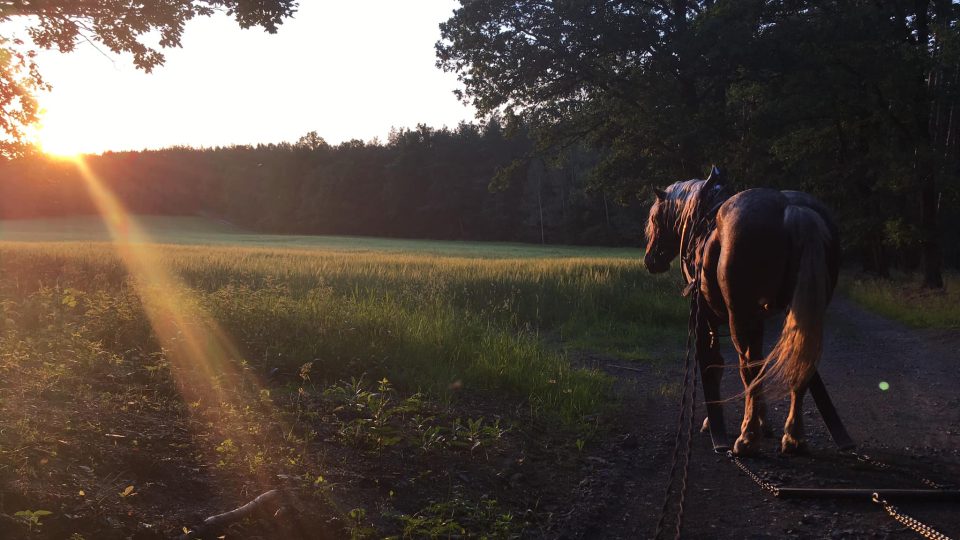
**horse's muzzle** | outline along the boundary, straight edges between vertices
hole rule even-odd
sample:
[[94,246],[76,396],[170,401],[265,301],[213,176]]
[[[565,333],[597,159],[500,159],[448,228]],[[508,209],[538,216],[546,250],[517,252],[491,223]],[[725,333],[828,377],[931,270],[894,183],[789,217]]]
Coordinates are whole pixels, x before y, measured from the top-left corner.
[[659,274],[668,271],[670,267],[670,262],[660,260],[648,253],[644,258],[644,264],[648,271],[653,274]]

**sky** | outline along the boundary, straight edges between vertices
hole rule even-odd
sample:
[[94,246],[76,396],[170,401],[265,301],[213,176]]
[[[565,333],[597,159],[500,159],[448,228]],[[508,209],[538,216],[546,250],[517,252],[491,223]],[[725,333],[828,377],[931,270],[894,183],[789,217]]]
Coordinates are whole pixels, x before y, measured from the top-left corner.
[[180,49],[165,49],[166,63],[149,74],[135,68],[129,56],[116,55],[84,43],[68,54],[45,50],[37,60],[42,73],[54,90],[38,97],[44,112],[37,138],[44,148],[54,153],[97,153],[107,150],[133,150],[181,145],[200,147],[294,141],[309,131],[316,131],[331,144],[353,139],[385,139],[392,127],[412,127],[421,122],[435,127],[452,126],[474,117],[474,111],[457,100],[452,91],[459,86],[455,74],[444,73],[435,66],[434,44],[439,38],[438,24],[450,17],[457,4],[454,0],[302,0],[297,14],[272,35],[258,29],[243,30],[225,15],[196,19],[187,25]]

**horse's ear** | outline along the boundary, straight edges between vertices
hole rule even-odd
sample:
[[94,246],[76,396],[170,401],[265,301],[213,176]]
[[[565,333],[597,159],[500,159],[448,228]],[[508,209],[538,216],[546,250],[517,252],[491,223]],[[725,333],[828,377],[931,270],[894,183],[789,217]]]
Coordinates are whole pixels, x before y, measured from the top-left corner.
[[713,164],[709,175],[704,186],[704,190],[708,190],[713,188],[719,185],[724,185],[726,178],[724,172],[720,168]]
[[658,201],[662,201],[666,199],[666,193],[665,191],[658,188],[654,188],[654,193]]

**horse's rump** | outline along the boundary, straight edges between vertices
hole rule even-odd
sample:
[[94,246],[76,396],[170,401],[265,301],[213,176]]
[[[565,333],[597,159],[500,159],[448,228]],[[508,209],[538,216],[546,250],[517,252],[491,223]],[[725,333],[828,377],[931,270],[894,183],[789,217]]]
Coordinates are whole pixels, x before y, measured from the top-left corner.
[[793,283],[783,329],[777,342],[766,357],[760,374],[752,384],[756,385],[765,380],[772,380],[793,389],[804,387],[815,371],[822,349],[824,315],[835,283],[828,260],[835,239],[828,223],[817,210],[806,205],[789,205],[785,208],[783,222],[790,239],[793,253],[789,283]]

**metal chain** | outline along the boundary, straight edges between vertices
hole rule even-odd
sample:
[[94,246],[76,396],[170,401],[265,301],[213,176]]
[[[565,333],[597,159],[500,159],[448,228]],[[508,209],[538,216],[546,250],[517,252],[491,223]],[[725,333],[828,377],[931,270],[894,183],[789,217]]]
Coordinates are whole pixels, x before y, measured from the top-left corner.
[[[888,515],[909,529],[930,540],[952,540],[951,538],[911,516],[902,513],[894,506],[880,497],[879,493],[873,493],[871,500],[884,508]],[[761,488],[776,497],[779,496],[779,486],[764,479],[755,473],[738,457],[732,451],[728,451],[727,456],[738,468]],[[850,453],[863,461],[884,469],[891,468],[888,464],[873,460],[866,455]],[[930,482],[940,490],[939,484]]]
[[951,540],[951,538],[931,527],[908,515],[902,513],[894,506],[884,499],[881,499],[879,493],[873,493],[872,498],[873,502],[883,507],[888,515],[906,527],[914,531],[925,538],[932,540]]
[[692,444],[695,432],[696,397],[697,389],[697,371],[694,367],[693,372],[693,380],[691,392],[691,402],[689,406],[689,411],[687,433],[687,442],[684,457],[683,474],[681,478],[681,486],[679,495],[676,526],[675,527],[675,540],[680,540],[683,520],[686,491],[687,493],[690,459],[692,452]]
[[[855,452],[849,452],[848,454],[863,463],[865,463],[879,470],[893,470],[893,466],[887,463],[878,460],[868,455]],[[949,486],[938,483],[912,471],[904,469],[900,469],[900,471],[912,477],[928,487],[935,489],[944,489]]]
[[[680,540],[685,506],[685,498],[688,485],[689,467],[695,428],[695,419],[697,384],[697,358],[695,346],[700,323],[699,302],[699,268],[692,284],[694,288],[688,322],[688,331],[685,362],[685,369],[675,443],[672,462],[663,503],[654,538],[661,539],[664,532],[677,472],[678,466],[682,461],[676,505],[674,533],[675,540]],[[684,446],[683,435],[685,430],[687,439]],[[685,418],[687,423],[686,430],[683,429]]]
[[[696,398],[696,388],[695,355],[690,355],[692,330],[688,332],[687,353],[685,360],[685,370],[680,403],[673,455],[661,512],[656,529],[655,538],[661,538],[664,532],[673,489],[676,482],[678,466],[683,461],[678,508],[676,513],[675,538],[679,540],[682,524],[683,506],[690,460],[690,451],[693,434],[692,430],[694,411],[694,402]],[[685,417],[688,423],[687,436],[687,444],[683,445],[682,437]],[[682,450],[686,451],[685,455],[681,456]]]
[[727,456],[736,466],[758,485],[764,490],[770,493],[775,497],[779,497],[779,486],[776,485],[762,478],[747,467],[745,463],[731,451],[727,451]]

